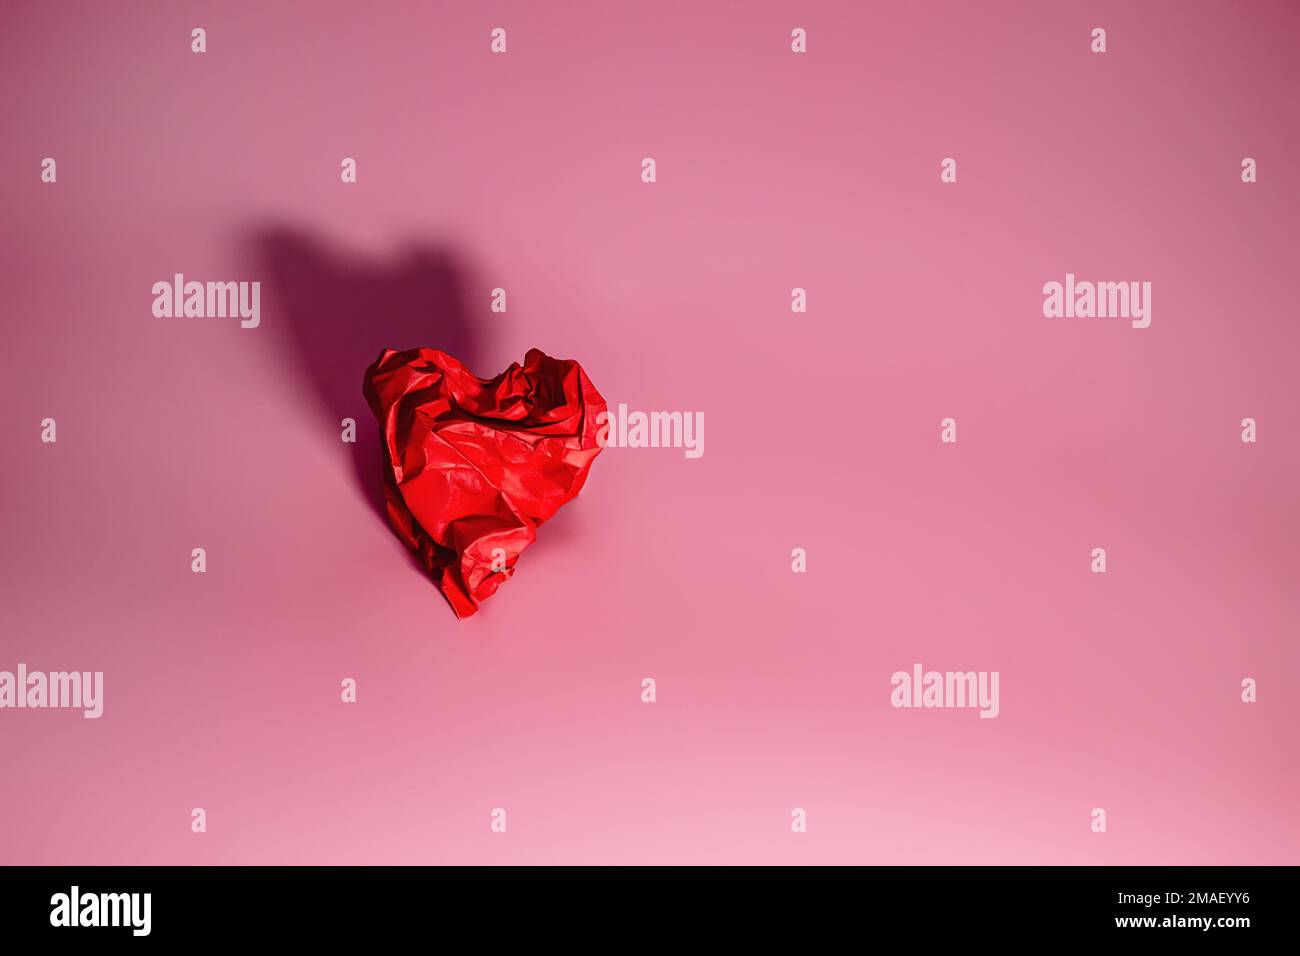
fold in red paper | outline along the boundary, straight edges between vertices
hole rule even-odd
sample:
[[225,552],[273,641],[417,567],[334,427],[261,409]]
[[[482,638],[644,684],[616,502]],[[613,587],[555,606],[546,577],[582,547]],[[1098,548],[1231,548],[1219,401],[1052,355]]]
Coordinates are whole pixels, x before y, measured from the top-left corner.
[[607,405],[576,361],[553,359],[535,348],[492,380],[478,379],[453,357],[439,350],[423,348],[404,351],[385,349],[367,370],[362,392],[379,423],[383,437],[385,491],[390,522],[398,536],[417,553],[460,619],[469,615],[513,573],[519,555],[535,538],[537,528],[580,492],[599,447],[597,418]]

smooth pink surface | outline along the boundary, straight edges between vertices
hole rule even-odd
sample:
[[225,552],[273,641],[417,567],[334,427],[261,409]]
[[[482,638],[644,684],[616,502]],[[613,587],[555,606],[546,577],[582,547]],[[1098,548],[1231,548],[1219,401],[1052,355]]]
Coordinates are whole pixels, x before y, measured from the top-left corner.
[[[106,712],[1,711],[0,861],[8,863],[1300,863],[1300,654],[1297,650],[1300,446],[1296,296],[1298,6],[1281,3],[592,3],[337,4],[4,4],[0,29],[3,355],[0,668],[104,670]],[[439,247],[459,264],[479,375],[495,374],[532,346],[580,360],[611,405],[706,412],[706,455],[612,448],[480,615],[457,622],[359,489],[336,423],[303,375],[258,235],[293,234],[383,287],[413,245]],[[1001,715],[891,709],[889,675],[919,660],[929,668],[1001,671]],[[152,317],[150,285],[179,271],[194,279],[263,281],[262,325]],[[1043,318],[1041,285],[1064,276],[1153,282],[1153,324]],[[364,362],[350,372],[359,427],[374,429],[359,392]],[[1109,574],[1089,573],[1091,548],[1108,548]],[[1091,27],[1107,28],[1109,53],[1089,53]],[[509,53],[488,52],[492,27],[508,29]],[[938,442],[943,417],[958,419],[959,444]],[[789,52],[792,27],[808,29],[808,55]],[[341,157],[358,159],[359,183],[340,183]],[[808,289],[809,313],[790,314],[792,287]],[[939,183],[942,157],[958,159],[958,183]],[[1239,181],[1243,156],[1259,160],[1259,183]],[[1259,421],[1258,445],[1238,440],[1244,416]],[[338,701],[343,677],[358,679],[359,703]],[[58,419],[58,444],[38,441],[43,417]],[[208,53],[190,53],[191,27],[207,28]],[[1091,808],[1107,808],[1109,833],[1089,831]],[[808,549],[808,573],[790,573],[791,548]],[[509,832],[489,832],[492,808],[508,809]],[[488,311],[496,286],[509,290],[508,314]],[[1244,676],[1259,681],[1259,703],[1239,701]],[[58,183],[39,182],[43,157],[58,159]],[[640,182],[642,157],[658,160],[658,183]],[[190,833],[191,808],[207,810],[208,833]],[[191,574],[189,550],[202,546],[210,570]],[[791,833],[791,808],[807,809],[808,833]],[[639,700],[645,676],[658,680],[658,703]]]

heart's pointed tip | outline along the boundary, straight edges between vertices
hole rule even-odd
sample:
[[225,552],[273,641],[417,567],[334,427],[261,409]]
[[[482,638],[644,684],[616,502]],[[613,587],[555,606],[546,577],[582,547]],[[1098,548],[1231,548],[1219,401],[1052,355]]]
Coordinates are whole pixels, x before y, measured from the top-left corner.
[[477,607],[473,607],[468,609],[458,609],[455,605],[451,605],[451,609],[456,620],[465,620],[474,616],[477,612]]

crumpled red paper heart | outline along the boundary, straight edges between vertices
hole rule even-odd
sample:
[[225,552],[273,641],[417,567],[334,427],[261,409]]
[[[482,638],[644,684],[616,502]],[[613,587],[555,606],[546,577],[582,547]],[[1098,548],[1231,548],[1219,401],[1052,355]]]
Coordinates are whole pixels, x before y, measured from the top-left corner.
[[536,538],[536,528],[578,494],[599,451],[597,418],[607,405],[576,361],[553,359],[537,349],[529,350],[521,367],[517,362],[491,380],[478,379],[456,359],[441,350],[422,348],[398,352],[387,348],[366,371],[363,392],[380,425],[383,437],[385,490],[390,521],[398,536],[418,554],[459,618],[467,617],[513,573],[519,554]]

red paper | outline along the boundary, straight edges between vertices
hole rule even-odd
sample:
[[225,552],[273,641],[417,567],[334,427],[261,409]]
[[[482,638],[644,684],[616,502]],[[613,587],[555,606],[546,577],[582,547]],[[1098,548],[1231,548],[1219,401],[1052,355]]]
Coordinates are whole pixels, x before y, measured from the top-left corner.
[[417,553],[459,617],[467,617],[513,573],[519,555],[536,537],[536,528],[579,493],[598,451],[596,418],[607,406],[577,361],[553,359],[535,348],[492,380],[478,379],[453,357],[437,349],[385,350],[366,372],[363,392],[380,425],[383,439],[385,491],[391,525],[402,540]]

